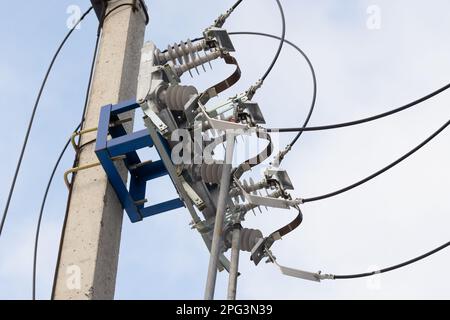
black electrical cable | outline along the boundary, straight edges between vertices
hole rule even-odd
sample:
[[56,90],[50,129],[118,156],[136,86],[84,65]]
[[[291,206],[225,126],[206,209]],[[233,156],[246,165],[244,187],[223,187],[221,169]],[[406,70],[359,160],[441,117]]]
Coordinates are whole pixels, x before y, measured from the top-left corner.
[[[55,175],[61,161],[70,143],[70,138],[67,143],[66,143],[58,157],[48,181],[44,195],[42,199],[41,204],[37,226],[35,236],[33,264],[32,287],[32,299],[35,300],[36,298],[37,269],[38,252],[38,248],[41,225],[45,207],[46,202],[49,192],[51,186]],[[88,83],[84,101],[83,111],[82,112],[80,124],[75,128],[74,132],[76,132],[82,128],[85,118],[94,71],[96,58],[97,56],[100,39],[101,31],[106,14],[103,11],[102,16],[104,17],[100,20],[97,32],[96,40],[94,48],[94,52],[90,68],[90,71]],[[91,141],[78,147],[76,161],[79,161],[77,160],[79,150],[85,146],[91,143]],[[117,7],[111,10],[110,12],[116,11]]]
[[[54,178],[55,174],[64,155],[70,143],[70,139],[69,139],[58,157],[53,169],[46,187],[40,209],[39,217],[35,235],[34,251],[33,262],[32,288],[32,300],[36,300],[36,287],[37,267],[37,263],[38,247],[40,232],[41,224],[45,206],[49,191]],[[79,125],[75,131],[77,131],[80,127]]]
[[[32,299],[35,300],[36,298],[36,288],[37,266],[37,261],[38,247],[40,232],[41,224],[43,216],[45,205],[52,182],[57,169],[68,146],[70,142],[70,138],[69,140],[65,145],[56,162],[51,174],[42,200],[41,205],[35,237],[34,250],[33,264],[32,293]],[[94,53],[91,65],[89,79],[85,98],[84,105],[81,122],[73,132],[77,132],[81,128],[84,121],[86,111],[92,82],[93,75],[95,67],[95,63],[98,50],[99,43],[100,37],[100,32],[97,32],[97,36],[95,45],[94,49]]]
[[303,128],[274,128],[266,129],[267,132],[293,132],[316,131],[321,131],[326,130],[335,129],[357,125],[369,122],[383,118],[397,113],[415,106],[424,102],[436,96],[449,89],[450,89],[450,83],[441,88],[425,96],[405,105],[383,113],[369,117],[353,121],[335,124],[329,125],[318,126]]
[[[306,128],[311,118],[314,111],[317,100],[317,91],[318,93],[317,84],[317,78],[316,74],[315,69],[310,59],[306,53],[299,47],[297,45],[286,39],[283,39],[275,35],[258,32],[230,32],[229,35],[254,35],[267,37],[279,40],[282,40],[291,46],[296,50],[303,56],[307,63],[310,69],[312,77],[313,83],[313,95],[311,105],[305,121],[302,128]],[[304,131],[300,131],[297,135],[288,146],[291,148],[298,140]]]
[[276,0],[281,15],[282,23],[282,32],[281,36],[280,43],[275,56],[269,67],[261,79],[261,82],[264,82],[274,67],[280,55],[285,41],[286,29],[286,23],[284,11],[281,3],[280,0]]
[[347,279],[353,279],[373,276],[377,274],[380,274],[396,270],[417,262],[437,253],[442,250],[450,246],[450,242],[448,242],[422,255],[402,263],[389,267],[376,271],[369,272],[365,273],[356,274],[340,275],[331,275],[332,279],[336,280]]
[[115,7],[111,10],[105,15],[103,20],[107,20],[105,19],[107,18],[114,12],[119,9],[123,7],[134,7],[134,4],[132,3],[124,3],[122,4],[121,4]]
[[450,121],[447,121],[446,123],[425,140],[413,149],[401,157],[385,167],[371,175],[351,185],[333,192],[323,195],[314,197],[306,198],[301,201],[304,203],[313,202],[317,201],[322,200],[336,196],[353,189],[366,183],[378,176],[389,170],[408,158],[412,155],[418,151],[432,140],[442,132],[450,125]]
[[60,52],[71,35],[80,22],[92,11],[93,7],[90,7],[80,18],[76,24],[67,34],[62,41],[53,57],[45,75],[44,79],[41,85],[37,98],[35,102],[29,122],[25,137],[20,154],[15,171],[8,195],[7,200],[0,225],[0,237],[1,237],[5,222],[9,209],[10,204],[15,187],[17,179],[22,163],[25,152],[28,142],[34,120],[37,109],[44,89],[51,71],[58,56]]
[[[57,169],[65,153],[70,142],[69,140],[66,144],[58,157],[50,177],[41,204],[41,208],[36,233],[34,248],[33,271],[33,290],[32,295],[34,301],[36,297],[36,277],[38,244],[42,219],[44,211],[45,205],[52,182]],[[75,130],[75,132],[81,128],[84,122],[91,86],[95,64],[95,60],[98,49],[101,29],[102,29],[104,20],[111,14],[122,7],[134,4],[122,4],[110,10],[107,14],[103,13],[103,16],[99,24],[93,59],[90,72],[89,81],[83,110],[81,123]],[[146,25],[149,21],[149,16],[144,3],[140,0],[146,17]],[[92,140],[78,147],[79,150],[96,140]],[[78,151],[75,159],[74,166],[78,161]],[[69,201],[70,201],[72,189],[69,192]],[[92,6],[89,11],[93,9]],[[84,18],[85,14],[80,21]]]
[[[100,38],[100,34],[105,20],[109,16],[114,12],[119,9],[125,6],[135,6],[129,3],[119,5],[113,8],[109,11],[107,13],[103,12],[102,18],[99,23],[96,46],[92,63],[90,77],[85,99],[85,103],[80,127],[82,128],[85,120],[85,114],[87,109],[91,86],[95,64],[96,56],[98,50],[98,46]],[[63,236],[66,229],[69,210],[70,203],[72,198],[73,186],[73,182],[76,177],[76,173],[74,173],[72,177],[72,184],[70,185],[68,197],[66,204],[66,210],[62,230],[60,236],[60,242],[57,260],[57,264],[59,263],[61,256],[61,252],[63,241]],[[79,161],[80,151],[86,146],[96,141],[96,138],[81,145],[79,143],[73,164],[73,168],[77,166]],[[58,274],[58,269],[56,266],[55,271],[52,292],[52,299],[54,298],[56,281]],[[142,0],[140,0],[143,9],[146,16],[146,25],[149,21],[149,16],[145,5]]]
[[78,151],[79,151],[86,147],[86,146],[96,142],[98,140],[95,138],[93,139],[88,141],[80,145],[79,144]]
[[244,0],[239,0],[232,6],[231,10],[235,10],[242,2]]
[[[450,88],[450,84],[428,95],[409,104],[393,110],[383,113],[379,115],[359,120],[336,125],[306,128],[307,125],[314,109],[317,91],[316,87],[317,85],[316,75],[312,64],[306,54],[294,44],[286,40],[284,41],[298,50],[304,56],[310,67],[314,78],[314,96],[312,105],[310,111],[303,127],[302,128],[282,129],[268,129],[270,130],[283,132],[298,131],[300,134],[305,131],[310,131],[332,129],[349,126],[371,121],[394,114],[423,102],[437,95]],[[450,246],[450,242],[420,256],[397,265],[371,272],[358,274],[340,275],[332,275],[333,279],[350,279],[367,277],[395,270],[417,262],[426,258]],[[341,189],[339,193],[333,193],[326,196],[329,197],[336,195],[354,188],[368,181],[395,166],[395,164],[391,164],[373,175],[347,188]],[[413,153],[417,151],[441,132],[450,124],[448,122],[428,139],[414,150],[397,161],[400,162],[407,158]],[[230,35],[248,34],[252,34],[270,37],[276,39],[280,39],[279,37],[272,35],[255,32],[230,32]],[[322,199],[309,198],[311,199],[304,199],[303,202],[310,202]],[[300,136],[298,134],[294,141],[290,144],[291,146],[297,141]]]

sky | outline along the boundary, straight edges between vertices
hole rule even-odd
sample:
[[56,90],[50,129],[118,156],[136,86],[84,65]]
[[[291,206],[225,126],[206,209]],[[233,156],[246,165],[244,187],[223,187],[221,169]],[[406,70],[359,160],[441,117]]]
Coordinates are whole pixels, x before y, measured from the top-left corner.
[[[399,0],[395,1],[283,0],[287,24],[287,39],[296,43],[309,55],[316,69],[319,87],[317,106],[310,125],[322,125],[348,121],[380,113],[422,97],[448,83],[450,42],[446,41],[450,27],[448,0]],[[279,264],[308,271],[341,274],[365,272],[403,262],[449,241],[450,206],[447,201],[450,184],[450,133],[445,131],[417,154],[371,182],[337,197],[302,206],[304,223],[272,247]],[[57,155],[79,120],[94,43],[97,20],[91,14],[72,37],[60,55],[44,92],[0,244],[0,299],[30,299],[34,234],[42,195]],[[321,195],[353,183],[390,163],[417,145],[449,119],[450,94],[444,93],[406,112],[364,125],[331,131],[306,133],[283,163],[296,187],[294,194],[300,197]],[[90,6],[87,0],[48,0],[15,3],[15,10],[0,10],[0,37],[4,43],[0,56],[0,104],[4,121],[0,129],[0,147],[3,153],[0,169],[0,205],[4,205],[34,100],[51,57],[67,31],[68,7],[77,4],[83,11]],[[132,225],[125,216],[116,288],[116,299],[202,299],[209,257],[199,235],[190,229],[188,212],[178,209]],[[450,299],[449,280],[444,274],[450,263],[449,251],[444,251],[416,264],[375,278],[312,283],[283,276],[273,264],[252,265],[248,253],[242,253],[237,297],[241,299]],[[255,98],[262,108],[269,127],[301,126],[307,113],[312,93],[311,76],[304,60],[286,45],[275,68]],[[221,1],[194,0],[188,1],[147,1],[151,19],[145,36],[162,48],[185,39],[197,37],[220,14],[233,4],[233,0]],[[62,175],[71,165],[73,155],[72,151],[65,156],[50,193],[43,222],[38,265],[38,299],[49,299],[67,194]],[[232,38],[243,74],[240,83],[222,95],[223,99],[245,90],[263,74],[277,50],[276,40],[245,36]],[[281,23],[275,0],[245,0],[224,26],[230,31],[257,31],[280,35]],[[265,214],[250,215],[243,226],[261,229],[266,235],[293,219],[295,211],[271,210]],[[212,72],[184,81],[203,89],[230,72],[217,61]],[[156,200],[173,196],[173,186],[166,180],[149,186],[149,197]],[[216,298],[226,298],[227,274],[221,273],[218,278]],[[289,142],[292,133],[281,136],[281,145]]]

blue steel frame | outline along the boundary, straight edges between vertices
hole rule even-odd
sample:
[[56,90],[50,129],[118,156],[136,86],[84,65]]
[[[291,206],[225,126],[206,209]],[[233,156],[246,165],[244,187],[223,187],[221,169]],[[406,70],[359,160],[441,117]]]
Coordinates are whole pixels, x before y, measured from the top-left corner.
[[[130,100],[114,105],[109,105],[102,107],[100,114],[97,138],[95,152],[107,175],[109,181],[116,193],[119,200],[133,223],[140,221],[144,218],[179,208],[184,206],[183,201],[178,198],[152,205],[146,207],[143,201],[145,198],[147,181],[159,178],[168,174],[168,172],[162,160],[146,162],[142,162],[136,151],[137,150],[148,147],[154,147],[154,143],[146,129],[134,132],[128,134],[122,124],[111,126],[111,124],[119,120],[118,115],[141,107],[135,100]],[[123,161],[125,166],[130,174],[130,178],[129,191],[121,176],[117,168],[112,159],[119,156],[125,156]],[[107,139],[109,134],[112,139]]]

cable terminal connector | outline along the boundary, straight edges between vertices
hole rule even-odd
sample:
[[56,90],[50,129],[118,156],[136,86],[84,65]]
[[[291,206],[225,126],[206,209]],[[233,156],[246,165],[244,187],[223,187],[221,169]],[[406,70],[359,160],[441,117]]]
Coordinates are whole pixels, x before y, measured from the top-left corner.
[[205,234],[211,231],[211,226],[206,223],[208,222],[204,221],[199,221],[197,222],[191,221],[189,224],[192,230],[196,230],[201,234]]
[[270,164],[273,165],[275,167],[279,167],[281,163],[284,159],[286,155],[287,154],[291,151],[292,147],[290,144],[286,146],[284,150],[280,151],[274,158],[273,162]]
[[269,259],[267,262],[273,262],[280,270],[283,275],[284,275],[301,279],[316,282],[320,282],[323,280],[334,280],[336,276],[329,274],[322,274],[321,271],[316,273],[295,269],[286,267],[281,265],[276,261],[276,257],[274,257],[272,253],[269,249],[265,249],[265,253]]
[[261,88],[263,84],[263,80],[261,79],[258,80],[258,81],[247,90],[246,95],[248,99],[248,100],[252,100],[254,96],[255,95],[257,90]]
[[227,13],[222,14],[215,20],[213,25],[211,27],[222,28],[226,21],[232,13],[235,10],[231,8],[230,9],[225,12]]
[[318,271],[316,274],[319,280],[335,280],[335,275],[329,274],[322,274],[321,271]]
[[243,1],[241,0],[236,3],[229,9],[223,14],[222,14],[215,20],[213,26],[211,27],[215,27],[222,28],[226,21],[229,17],[240,4]]

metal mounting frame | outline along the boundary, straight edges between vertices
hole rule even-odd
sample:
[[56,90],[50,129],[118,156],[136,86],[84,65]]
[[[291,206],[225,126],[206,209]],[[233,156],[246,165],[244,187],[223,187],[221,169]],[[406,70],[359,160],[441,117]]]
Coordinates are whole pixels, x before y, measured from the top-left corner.
[[[163,160],[151,161],[142,162],[136,151],[143,148],[155,146],[153,140],[146,129],[131,133],[127,133],[123,125],[117,125],[111,128],[110,124],[118,121],[118,116],[123,113],[142,107],[134,100],[130,100],[116,105],[109,105],[102,107],[99,120],[97,139],[95,151],[100,162],[107,175],[109,181],[116,193],[120,202],[130,218],[131,222],[136,222],[140,221],[144,218],[179,208],[184,207],[183,201],[179,198],[147,206],[145,197],[148,181],[159,178],[169,174]],[[131,177],[129,187],[125,184],[116,166],[112,160],[119,156],[124,156],[123,162],[127,170]]]

